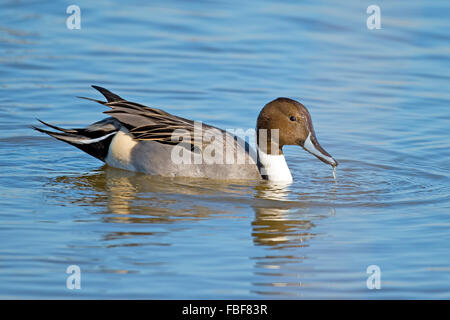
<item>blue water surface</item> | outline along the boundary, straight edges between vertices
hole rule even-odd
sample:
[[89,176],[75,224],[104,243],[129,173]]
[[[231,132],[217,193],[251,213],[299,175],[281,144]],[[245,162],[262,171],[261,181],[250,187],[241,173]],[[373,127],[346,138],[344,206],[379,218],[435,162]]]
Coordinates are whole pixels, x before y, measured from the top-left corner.
[[[107,299],[450,299],[450,108],[450,3],[446,1],[284,1],[75,1],[2,1],[0,16],[0,298],[13,299]],[[330,168],[298,147],[286,147],[284,151],[295,181],[291,186],[278,187],[256,182],[242,183],[151,177],[110,168],[79,150],[32,130],[30,125],[39,125],[35,117],[65,127],[81,127],[103,118],[104,107],[75,96],[100,97],[89,85],[101,85],[128,99],[223,128],[254,128],[259,109],[272,99],[283,96],[299,100],[309,108],[320,144],[340,162],[335,182]],[[366,8],[374,3],[381,8],[381,29],[368,30]],[[81,8],[81,29],[68,29],[66,8],[74,3]],[[81,289],[67,289],[68,266],[77,264],[81,271]],[[367,267],[377,265],[381,272],[381,289],[369,289]]]

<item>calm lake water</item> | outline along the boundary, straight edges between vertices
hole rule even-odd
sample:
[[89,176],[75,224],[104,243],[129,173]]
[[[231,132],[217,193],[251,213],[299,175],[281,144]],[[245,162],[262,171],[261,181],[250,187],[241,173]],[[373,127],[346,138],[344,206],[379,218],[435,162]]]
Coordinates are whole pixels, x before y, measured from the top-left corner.
[[[0,18],[0,298],[259,299],[383,299],[450,299],[450,19],[450,1],[437,1],[331,1],[202,1],[142,2],[76,1],[81,10],[81,30],[68,30],[66,9],[72,2],[2,1]],[[205,180],[156,178],[113,169],[73,147],[31,130],[36,117],[61,126],[80,127],[103,118],[106,108],[75,96],[100,97],[90,84],[103,86],[130,100],[161,108],[172,113],[224,128],[254,128],[257,115],[264,104],[281,95],[296,99],[309,107],[321,145],[340,162],[335,183],[330,168],[297,146],[284,149],[295,183],[283,188],[263,183],[227,183]],[[366,8],[373,3],[381,7],[381,29],[368,30]],[[81,271],[81,290],[66,288],[67,266],[78,265]],[[381,270],[381,290],[367,289],[367,267],[376,264]]]

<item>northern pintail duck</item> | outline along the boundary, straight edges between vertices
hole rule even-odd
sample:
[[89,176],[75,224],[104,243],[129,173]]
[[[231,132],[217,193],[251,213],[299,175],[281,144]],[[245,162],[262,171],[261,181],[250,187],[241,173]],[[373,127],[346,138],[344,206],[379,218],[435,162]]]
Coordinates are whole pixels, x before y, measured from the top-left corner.
[[107,101],[85,98],[107,106],[110,110],[103,112],[111,116],[85,128],[77,129],[64,129],[39,120],[43,124],[60,132],[50,131],[35,127],[35,129],[74,146],[113,167],[154,175],[169,176],[198,177],[227,180],[232,179],[266,179],[270,181],[278,181],[289,182],[293,180],[281,148],[286,145],[298,145],[324,162],[334,167],[339,164],[318,143],[309,112],[300,102],[287,98],[278,98],[265,105],[257,119],[257,135],[256,152],[244,140],[229,132],[203,123],[199,128],[196,122],[170,114],[162,110],[128,101],[102,87],[92,86],[105,96]]

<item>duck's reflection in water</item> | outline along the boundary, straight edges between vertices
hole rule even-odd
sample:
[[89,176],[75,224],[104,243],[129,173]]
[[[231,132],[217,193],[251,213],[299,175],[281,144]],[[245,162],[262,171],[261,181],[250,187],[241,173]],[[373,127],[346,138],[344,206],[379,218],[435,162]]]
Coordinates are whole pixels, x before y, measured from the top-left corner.
[[[194,226],[183,222],[227,217],[235,220],[238,214],[240,219],[248,217],[248,209],[254,210],[254,215],[251,222],[251,234],[254,245],[266,248],[264,255],[258,255],[252,250],[249,254],[249,258],[255,261],[253,273],[261,279],[253,285],[262,289],[254,292],[261,294],[285,294],[293,293],[279,287],[296,287],[301,286],[302,261],[307,258],[303,249],[309,246],[315,235],[315,222],[334,213],[330,208],[311,207],[308,199],[295,199],[290,185],[274,184],[254,181],[220,182],[211,180],[153,177],[112,168],[105,166],[93,174],[78,176],[61,176],[52,181],[60,202],[76,202],[81,205],[92,207],[104,223],[127,223],[130,227],[121,229],[120,224],[112,229],[102,228],[102,238],[107,242],[106,247],[130,245],[129,239],[133,238],[133,245],[145,245],[149,235],[159,243],[171,244],[165,241],[156,240],[169,233],[178,232]],[[156,227],[140,227],[133,228],[132,224],[154,224]],[[68,192],[61,192],[62,188]],[[299,292],[294,290],[295,296]]]
[[272,184],[266,183],[256,187],[257,192],[256,197],[261,200],[265,199],[268,201],[259,201],[253,208],[255,212],[255,218],[252,223],[254,240],[256,244],[275,246],[279,248],[286,246],[304,246],[307,240],[315,235],[310,231],[315,225],[309,220],[302,217],[301,210],[306,210],[308,207],[297,201],[289,201],[288,198],[290,192],[288,184]]
[[[334,208],[326,210],[326,214],[317,214],[316,210],[311,208],[308,202],[293,201],[291,197],[290,184],[274,184],[266,183],[256,187],[256,197],[261,200],[254,205],[255,217],[252,223],[252,233],[255,244],[264,246],[273,249],[273,253],[258,257],[254,257],[255,261],[255,275],[261,277],[261,281],[254,283],[254,287],[262,288],[253,292],[263,295],[283,295],[298,296],[302,295],[301,287],[306,286],[302,281],[302,274],[305,270],[301,263],[308,258],[301,248],[307,247],[312,239],[317,235],[314,231],[315,221],[335,213]],[[277,277],[280,281],[272,281]]]
[[[103,222],[144,223],[173,222],[177,221],[207,218],[215,214],[230,213],[227,206],[215,203],[215,199],[220,200],[220,196],[225,196],[224,201],[237,202],[234,196],[239,197],[251,197],[253,188],[257,182],[248,182],[239,181],[238,183],[217,181],[206,179],[170,178],[145,175],[104,166],[93,174],[77,176],[61,176],[53,180],[52,184],[60,191],[66,189],[66,193],[60,192],[54,196],[65,202],[69,201],[98,208],[98,213],[104,214]],[[75,190],[79,192],[71,192]]]

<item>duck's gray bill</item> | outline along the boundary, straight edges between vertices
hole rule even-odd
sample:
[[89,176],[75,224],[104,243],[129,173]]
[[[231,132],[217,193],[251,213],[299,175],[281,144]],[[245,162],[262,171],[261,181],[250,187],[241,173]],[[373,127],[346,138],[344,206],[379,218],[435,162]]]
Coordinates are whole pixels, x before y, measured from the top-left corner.
[[303,148],[307,151],[316,156],[317,158],[325,163],[330,165],[334,167],[338,165],[338,162],[334,159],[321,147],[317,140],[315,136],[310,133],[309,134],[307,138],[304,143]]

